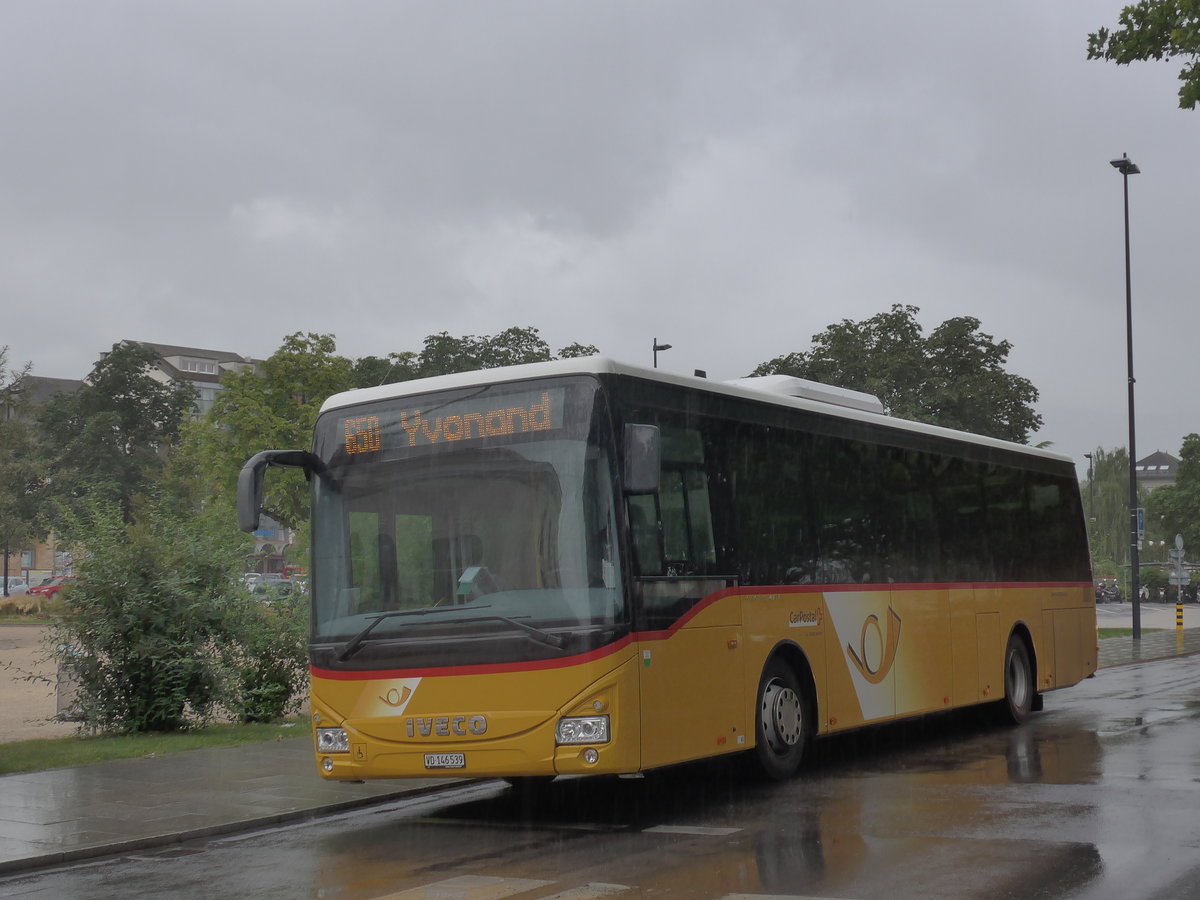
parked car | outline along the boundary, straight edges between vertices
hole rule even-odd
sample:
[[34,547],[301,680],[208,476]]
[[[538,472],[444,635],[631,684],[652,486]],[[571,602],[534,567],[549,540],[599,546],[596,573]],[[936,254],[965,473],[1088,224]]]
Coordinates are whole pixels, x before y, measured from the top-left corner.
[[24,594],[28,591],[29,586],[24,578],[9,576],[6,581],[6,590],[0,592],[11,596],[12,595]]
[[291,592],[293,583],[278,576],[267,575],[260,578],[249,584],[251,595],[265,603],[269,604],[276,599],[287,597]]
[[29,594],[41,595],[48,599],[52,598],[67,584],[74,580],[76,576],[65,575],[61,576],[55,576],[44,580],[39,584],[27,590]]

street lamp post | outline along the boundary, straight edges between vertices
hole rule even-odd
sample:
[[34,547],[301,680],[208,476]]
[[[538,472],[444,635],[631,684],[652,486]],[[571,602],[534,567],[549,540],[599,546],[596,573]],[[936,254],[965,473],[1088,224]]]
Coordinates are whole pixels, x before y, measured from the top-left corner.
[[653,352],[653,367],[657,369],[657,356],[660,351],[665,351],[671,349],[673,345],[665,343],[661,344],[654,337],[652,346]]
[[1110,164],[1120,172],[1123,179],[1124,211],[1125,273],[1127,328],[1128,403],[1129,433],[1129,488],[1130,548],[1133,640],[1140,640],[1141,632],[1137,514],[1137,478],[1136,473],[1134,379],[1130,252],[1129,205],[1128,176],[1139,174],[1141,169],[1124,153],[1120,159],[1111,160]]
[[1094,478],[1093,453],[1085,453],[1084,455],[1088,461],[1089,497],[1088,518],[1087,525],[1089,549],[1089,553],[1094,556],[1096,550],[1093,546],[1095,529],[1096,515],[1094,503]]

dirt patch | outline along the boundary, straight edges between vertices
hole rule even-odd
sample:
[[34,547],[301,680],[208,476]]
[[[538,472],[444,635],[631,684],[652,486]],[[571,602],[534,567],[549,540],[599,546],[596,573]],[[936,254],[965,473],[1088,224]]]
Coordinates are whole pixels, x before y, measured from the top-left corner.
[[[4,726],[0,731],[0,743],[19,740],[68,736],[76,732],[75,724],[51,721],[57,710],[56,669],[54,662],[47,659],[47,651],[43,643],[48,628],[40,625],[0,625],[0,708],[4,713]],[[27,679],[26,675],[38,676],[37,680]]]

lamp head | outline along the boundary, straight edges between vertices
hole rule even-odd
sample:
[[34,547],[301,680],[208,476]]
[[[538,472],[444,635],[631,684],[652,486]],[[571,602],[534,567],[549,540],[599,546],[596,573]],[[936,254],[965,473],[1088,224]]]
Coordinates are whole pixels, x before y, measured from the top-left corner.
[[1122,175],[1131,175],[1140,174],[1140,169],[1136,164],[1125,155],[1119,159],[1111,160],[1110,165],[1119,170]]

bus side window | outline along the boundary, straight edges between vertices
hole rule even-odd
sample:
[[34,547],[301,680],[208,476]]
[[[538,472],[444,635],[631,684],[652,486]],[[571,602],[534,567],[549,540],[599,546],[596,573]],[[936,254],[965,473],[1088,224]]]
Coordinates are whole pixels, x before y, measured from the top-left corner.
[[701,469],[690,469],[685,473],[687,500],[687,505],[689,512],[689,534],[694,562],[699,564],[701,571],[708,571],[708,567],[715,565],[716,556],[712,516],[707,474]]
[[637,573],[644,576],[662,575],[664,570],[663,557],[659,536],[657,502],[654,494],[629,496],[628,501],[629,523]]
[[660,492],[660,501],[665,559],[672,563],[686,564],[689,558],[688,513],[684,492],[683,472],[676,470],[662,472]]
[[699,429],[661,425],[662,441],[662,467],[657,495],[632,495],[628,499],[631,536],[639,576],[684,576],[710,573],[717,565],[716,541],[703,435]]

